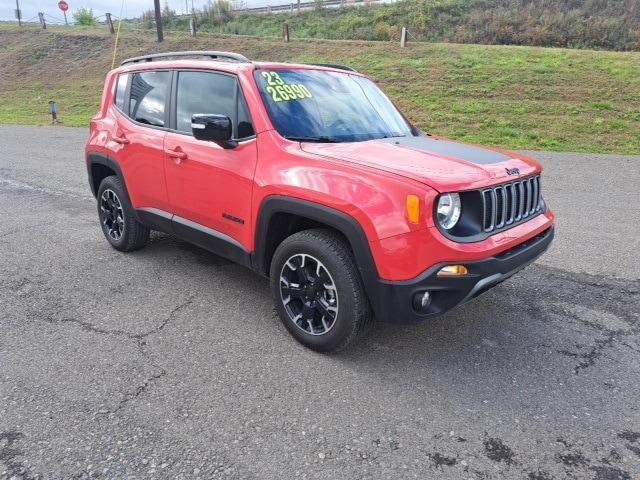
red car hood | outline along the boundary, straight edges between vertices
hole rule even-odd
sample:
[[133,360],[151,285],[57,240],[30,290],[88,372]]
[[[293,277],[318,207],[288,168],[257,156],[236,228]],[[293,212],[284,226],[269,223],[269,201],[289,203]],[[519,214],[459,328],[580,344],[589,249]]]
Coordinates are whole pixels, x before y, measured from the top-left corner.
[[516,153],[456,142],[431,136],[423,137],[404,137],[348,143],[302,143],[301,148],[306,152],[367,166],[386,171],[413,179],[428,185],[440,192],[474,189],[539,172],[541,168],[537,162]]

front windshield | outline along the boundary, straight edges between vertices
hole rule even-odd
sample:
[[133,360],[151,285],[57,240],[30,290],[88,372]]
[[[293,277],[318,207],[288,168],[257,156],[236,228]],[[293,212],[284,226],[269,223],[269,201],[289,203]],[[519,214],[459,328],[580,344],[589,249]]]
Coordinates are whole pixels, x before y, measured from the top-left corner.
[[280,134],[286,138],[303,141],[351,142],[412,135],[411,128],[387,97],[369,80],[361,76],[320,70],[256,70],[255,76],[264,103],[274,126]]

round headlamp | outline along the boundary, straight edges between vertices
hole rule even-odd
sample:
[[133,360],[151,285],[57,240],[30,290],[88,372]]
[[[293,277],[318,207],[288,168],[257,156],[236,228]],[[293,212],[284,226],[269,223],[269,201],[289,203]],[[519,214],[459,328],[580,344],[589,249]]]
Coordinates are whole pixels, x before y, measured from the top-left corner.
[[445,230],[449,230],[455,226],[460,218],[461,210],[461,203],[459,193],[446,193],[439,197],[437,205],[437,220],[440,226]]

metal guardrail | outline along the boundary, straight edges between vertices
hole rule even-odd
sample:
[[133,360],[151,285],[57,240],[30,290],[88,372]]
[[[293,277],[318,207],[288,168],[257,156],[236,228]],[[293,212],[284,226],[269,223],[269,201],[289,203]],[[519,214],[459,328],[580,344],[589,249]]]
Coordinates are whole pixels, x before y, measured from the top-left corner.
[[[323,8],[335,8],[345,6],[362,6],[370,4],[392,3],[398,0],[324,0],[317,2],[313,0],[307,1],[302,1],[298,0],[290,3],[269,6],[237,8],[231,11],[235,13],[284,13],[288,12],[292,13],[298,11],[315,9],[320,6]],[[186,14],[177,14],[176,17],[192,17],[191,13]]]
[[[319,2],[313,1],[297,1],[289,4],[285,4],[269,6],[236,9],[232,10],[239,13],[243,12],[252,13],[263,13],[292,12],[298,10],[307,10],[316,8],[319,6]],[[383,0],[324,0],[320,3],[322,7],[329,7],[333,8],[343,6],[365,5],[375,3],[390,3]]]

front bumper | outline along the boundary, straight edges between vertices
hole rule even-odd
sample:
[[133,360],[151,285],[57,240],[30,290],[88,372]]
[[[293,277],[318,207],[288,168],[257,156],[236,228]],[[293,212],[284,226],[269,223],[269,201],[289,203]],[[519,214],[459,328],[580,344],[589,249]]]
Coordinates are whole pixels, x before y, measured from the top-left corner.
[[[546,251],[554,236],[554,227],[552,226],[536,236],[496,256],[476,261],[452,262],[437,264],[427,270],[417,277],[407,281],[393,281],[377,280],[376,293],[370,301],[376,317],[380,321],[395,323],[415,323],[441,314],[474,298],[505,280],[534,261]],[[437,273],[442,267],[457,263],[465,265],[469,271],[467,275],[455,277],[438,277]],[[414,309],[412,301],[415,294],[427,291],[431,291],[431,301],[425,313]]]

